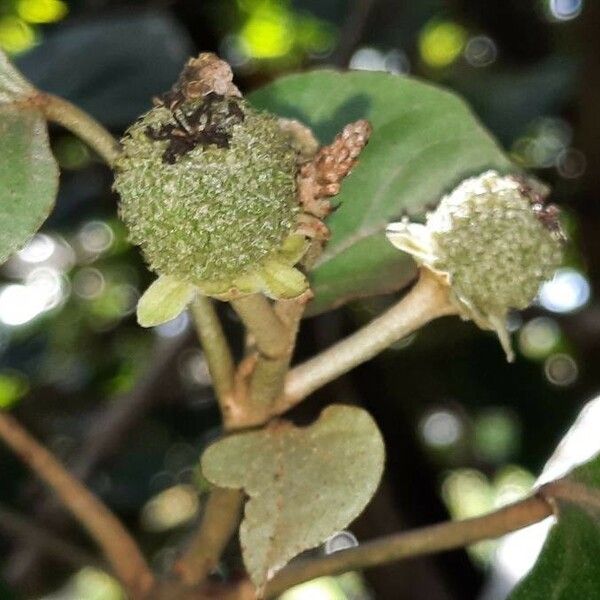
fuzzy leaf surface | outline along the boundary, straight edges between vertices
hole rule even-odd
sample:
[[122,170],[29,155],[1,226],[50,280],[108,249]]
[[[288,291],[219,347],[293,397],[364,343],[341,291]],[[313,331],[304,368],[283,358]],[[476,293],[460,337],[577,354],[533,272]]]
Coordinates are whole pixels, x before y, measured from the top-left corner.
[[0,264],[6,261],[9,255],[23,246],[40,227],[53,208],[58,186],[58,167],[50,149],[46,124],[45,120],[39,111],[19,103],[35,90],[13,66],[4,53],[0,50],[0,137],[2,144],[0,155]]
[[369,119],[373,127],[373,134],[356,167],[346,179],[336,200],[340,207],[327,220],[332,236],[311,277],[315,297],[308,311],[313,314],[341,305],[353,298],[389,292],[402,288],[416,275],[415,263],[407,255],[391,247],[384,235],[386,225],[404,215],[421,216],[464,179],[492,168],[505,172],[515,170],[498,145],[460,97],[443,89],[408,77],[378,72],[339,72],[320,70],[284,77],[254,92],[249,98],[254,105],[285,117],[298,119],[312,128],[321,143],[329,143],[345,124],[361,118]]
[[355,407],[334,405],[325,409],[317,421],[307,427],[298,428],[286,421],[279,421],[262,430],[232,435],[210,446],[202,457],[202,470],[208,480],[221,487],[243,488],[249,497],[240,531],[240,537],[245,565],[253,581],[259,589],[292,558],[305,550],[319,545],[334,533],[344,528],[357,517],[376,491],[384,466],[384,449],[382,437],[374,421],[366,411]]
[[0,263],[5,262],[9,255],[23,246],[41,226],[50,213],[54,205],[58,186],[58,167],[49,146],[46,123],[43,117],[35,111],[14,109],[10,105],[0,106],[0,138],[3,146],[0,156]]

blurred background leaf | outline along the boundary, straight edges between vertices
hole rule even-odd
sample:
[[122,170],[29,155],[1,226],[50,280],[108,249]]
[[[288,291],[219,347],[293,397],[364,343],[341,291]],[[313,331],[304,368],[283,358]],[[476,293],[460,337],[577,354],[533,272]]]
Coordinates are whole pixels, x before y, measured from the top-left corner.
[[151,98],[169,88],[179,73],[182,65],[193,52],[192,43],[181,25],[166,11],[149,10],[131,14],[125,11],[109,17],[98,17],[81,23],[60,25],[39,45],[15,62],[24,74],[39,88],[66,98],[85,110],[109,128],[121,128],[151,107]]
[[404,215],[423,217],[427,207],[433,208],[442,195],[450,191],[462,180],[491,168],[503,171],[511,170],[511,165],[489,134],[484,130],[461,100],[446,91],[409,78],[392,77],[385,73],[359,72],[342,74],[321,70],[306,74],[290,76],[252,93],[250,100],[259,107],[288,118],[295,118],[309,125],[322,143],[329,143],[345,124],[367,118],[374,128],[367,147],[361,154],[358,164],[343,182],[341,192],[334,198],[337,208],[327,220],[331,237],[311,276],[315,297],[309,308],[311,315],[338,306],[354,298],[395,291],[408,283],[415,275],[414,263],[401,252],[395,252],[385,238],[386,225]]

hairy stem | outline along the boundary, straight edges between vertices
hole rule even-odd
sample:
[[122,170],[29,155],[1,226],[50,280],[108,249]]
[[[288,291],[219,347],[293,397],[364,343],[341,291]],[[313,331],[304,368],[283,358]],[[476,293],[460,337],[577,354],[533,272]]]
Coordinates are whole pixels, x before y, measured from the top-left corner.
[[313,392],[351,369],[372,358],[392,344],[412,333],[430,321],[442,316],[456,313],[456,309],[449,299],[447,286],[427,270],[422,270],[419,280],[408,294],[400,301],[361,329],[309,360],[291,370],[286,380],[284,392],[274,409],[274,414],[281,414]]
[[199,294],[191,305],[191,310],[197,333],[207,361],[213,384],[225,421],[227,421],[231,408],[235,369],[234,361],[220,321],[213,304],[212,300]]
[[334,553],[324,558],[302,561],[282,570],[267,586],[266,598],[271,598],[277,596],[290,587],[317,577],[380,565],[406,558],[463,547],[479,541],[498,537],[536,523],[553,514],[552,505],[540,496],[533,496],[484,516],[457,522],[447,522],[404,533],[387,536],[380,539],[362,544],[354,548]]
[[[204,580],[217,565],[222,553],[238,524],[243,498],[242,491],[214,487],[210,494],[200,523],[184,553],[174,567],[174,571],[185,585],[194,585]],[[225,334],[211,299],[199,295],[190,306],[199,339],[203,348],[220,406],[226,430],[237,412],[234,393],[235,364]]]
[[259,354],[268,358],[279,358],[285,353],[287,345],[286,327],[279,318],[268,300],[260,294],[254,294],[231,301],[231,304],[254,339]]
[[93,494],[78,480],[74,478],[52,454],[25,431],[13,417],[4,412],[0,412],[0,436],[3,440],[36,475],[52,488],[62,502],[87,530],[93,539],[98,543],[115,574],[120,580],[133,598],[142,598],[154,584],[154,577],[134,540],[119,521],[99,499]]
[[98,153],[98,154],[109,166],[113,165],[120,152],[119,142],[99,123],[88,114],[66,100],[54,95],[38,92],[26,101],[30,104],[36,106],[48,120],[59,124],[79,137]]
[[292,300],[281,300],[276,303],[274,308],[277,315],[286,328],[286,338],[287,346],[284,353],[279,358],[269,358],[265,357],[259,358],[251,378],[250,387],[250,400],[253,405],[260,404],[265,406],[267,410],[282,393],[286,374],[294,351],[296,339],[301,319],[307,301],[313,296],[306,294],[299,298]]
[[174,570],[185,584],[191,586],[202,582],[217,566],[221,555],[231,537],[234,533],[238,523],[243,500],[243,494],[241,490],[229,489],[214,487],[209,495],[199,528],[194,534],[184,554],[175,565]]

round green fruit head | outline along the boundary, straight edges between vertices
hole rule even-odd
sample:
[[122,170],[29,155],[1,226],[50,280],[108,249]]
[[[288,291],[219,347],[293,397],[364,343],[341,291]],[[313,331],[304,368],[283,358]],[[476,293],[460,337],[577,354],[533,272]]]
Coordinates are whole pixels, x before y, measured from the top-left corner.
[[251,108],[241,97],[220,95],[212,92],[204,96],[186,100],[173,106],[157,105],[130,127],[122,140],[123,151],[116,163],[115,189],[120,195],[120,214],[129,229],[131,242],[139,245],[150,268],[158,274],[194,286],[202,293],[226,299],[260,291],[274,298],[297,296],[307,288],[306,278],[292,266],[300,259],[305,247],[304,238],[293,234],[299,209],[296,197],[296,154],[286,133],[281,130],[275,117]]

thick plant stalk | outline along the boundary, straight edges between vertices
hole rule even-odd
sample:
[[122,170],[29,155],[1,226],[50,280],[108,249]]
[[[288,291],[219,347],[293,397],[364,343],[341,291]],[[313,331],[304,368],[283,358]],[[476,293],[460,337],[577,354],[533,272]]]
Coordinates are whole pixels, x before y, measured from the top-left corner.
[[292,300],[281,300],[276,303],[274,308],[277,315],[286,328],[287,346],[284,353],[279,358],[271,358],[263,357],[259,358],[251,378],[249,393],[251,404],[255,406],[261,406],[268,412],[273,403],[282,393],[286,374],[294,351],[296,339],[302,316],[306,306],[306,302],[311,298],[313,294],[306,294],[299,298]]
[[448,286],[429,271],[423,269],[417,282],[410,292],[400,301],[364,327],[306,362],[292,369],[287,378],[283,395],[275,407],[274,413],[279,414],[286,411],[311,393],[353,368],[377,355],[394,343],[412,333],[430,321],[442,316],[453,314],[457,312],[449,297]]
[[284,325],[278,317],[270,303],[265,297],[259,294],[253,294],[231,301],[231,304],[254,339],[259,353],[269,358],[279,358],[285,353],[287,342],[286,330]]
[[39,109],[49,121],[55,122],[72,132],[93,148],[108,165],[112,166],[121,151],[118,141],[99,123],[88,114],[66,100],[54,95],[39,92],[25,101]]
[[0,436],[3,440],[36,475],[52,488],[62,502],[82,525],[101,548],[113,571],[127,590],[132,599],[143,598],[154,584],[154,577],[136,543],[120,522],[98,498],[93,494],[78,480],[73,477],[51,453],[26,432],[14,418],[5,412],[0,412]]
[[352,570],[380,565],[411,557],[463,547],[482,540],[496,538],[538,522],[553,514],[552,505],[540,495],[531,497],[484,516],[461,521],[443,523],[404,533],[387,536],[374,541],[362,544],[354,548],[334,553],[324,558],[301,561],[284,569],[267,585],[266,598],[273,598],[292,586],[326,575],[332,575]]

